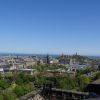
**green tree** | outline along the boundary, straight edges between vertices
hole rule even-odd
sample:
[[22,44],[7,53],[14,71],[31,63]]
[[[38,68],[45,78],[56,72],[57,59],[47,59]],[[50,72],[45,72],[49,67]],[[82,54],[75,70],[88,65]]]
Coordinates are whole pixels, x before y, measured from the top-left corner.
[[84,90],[86,87],[90,82],[90,78],[86,76],[80,75],[82,76],[80,76],[77,78],[79,86],[81,91],[85,91]]
[[15,94],[19,97],[24,95],[25,91],[24,93],[24,90],[22,86],[16,86],[14,90]]
[[0,87],[3,89],[5,89],[9,87],[10,86],[9,82],[6,81],[8,80],[3,79],[1,80],[0,81]]
[[13,90],[15,94],[19,97],[24,95],[32,91],[33,90],[33,86],[30,84],[26,84],[28,85],[18,85],[13,89],[15,90]]
[[3,95],[0,95],[0,100],[4,100]]
[[76,88],[76,83],[75,79],[71,78],[68,74],[66,77],[61,77],[58,82],[59,83],[58,86],[59,88],[64,89],[71,90]]
[[94,81],[100,78],[100,72],[96,73],[92,79]]

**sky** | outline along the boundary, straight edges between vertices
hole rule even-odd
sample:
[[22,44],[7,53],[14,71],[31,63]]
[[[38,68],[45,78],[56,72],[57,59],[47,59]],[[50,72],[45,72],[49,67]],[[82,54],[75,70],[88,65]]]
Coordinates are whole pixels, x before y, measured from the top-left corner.
[[39,53],[61,54],[59,53],[71,54],[78,53],[84,55],[100,55],[100,4],[100,0],[0,0],[0,52],[7,53]]

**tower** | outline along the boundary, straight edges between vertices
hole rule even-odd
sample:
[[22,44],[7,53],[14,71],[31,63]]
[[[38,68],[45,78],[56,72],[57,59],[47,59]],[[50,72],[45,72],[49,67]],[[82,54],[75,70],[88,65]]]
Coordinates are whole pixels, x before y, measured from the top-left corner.
[[47,64],[50,65],[50,57],[47,53],[46,61],[47,59]]

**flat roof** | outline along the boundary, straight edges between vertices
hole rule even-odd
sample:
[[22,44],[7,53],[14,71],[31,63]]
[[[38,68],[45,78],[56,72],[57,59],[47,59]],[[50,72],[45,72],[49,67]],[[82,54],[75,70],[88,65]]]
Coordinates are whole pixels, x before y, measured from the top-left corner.
[[19,69],[17,70],[28,71],[32,71],[36,69]]

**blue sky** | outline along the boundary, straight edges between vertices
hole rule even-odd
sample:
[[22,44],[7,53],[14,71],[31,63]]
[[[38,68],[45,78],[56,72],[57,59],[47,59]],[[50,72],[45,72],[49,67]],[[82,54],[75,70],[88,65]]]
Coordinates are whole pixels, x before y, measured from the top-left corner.
[[0,0],[0,52],[4,52],[9,53],[7,52],[16,53],[48,53],[57,54],[61,53],[72,54],[76,52],[80,54],[96,55],[100,55],[100,44],[99,46],[100,40],[100,0]]

